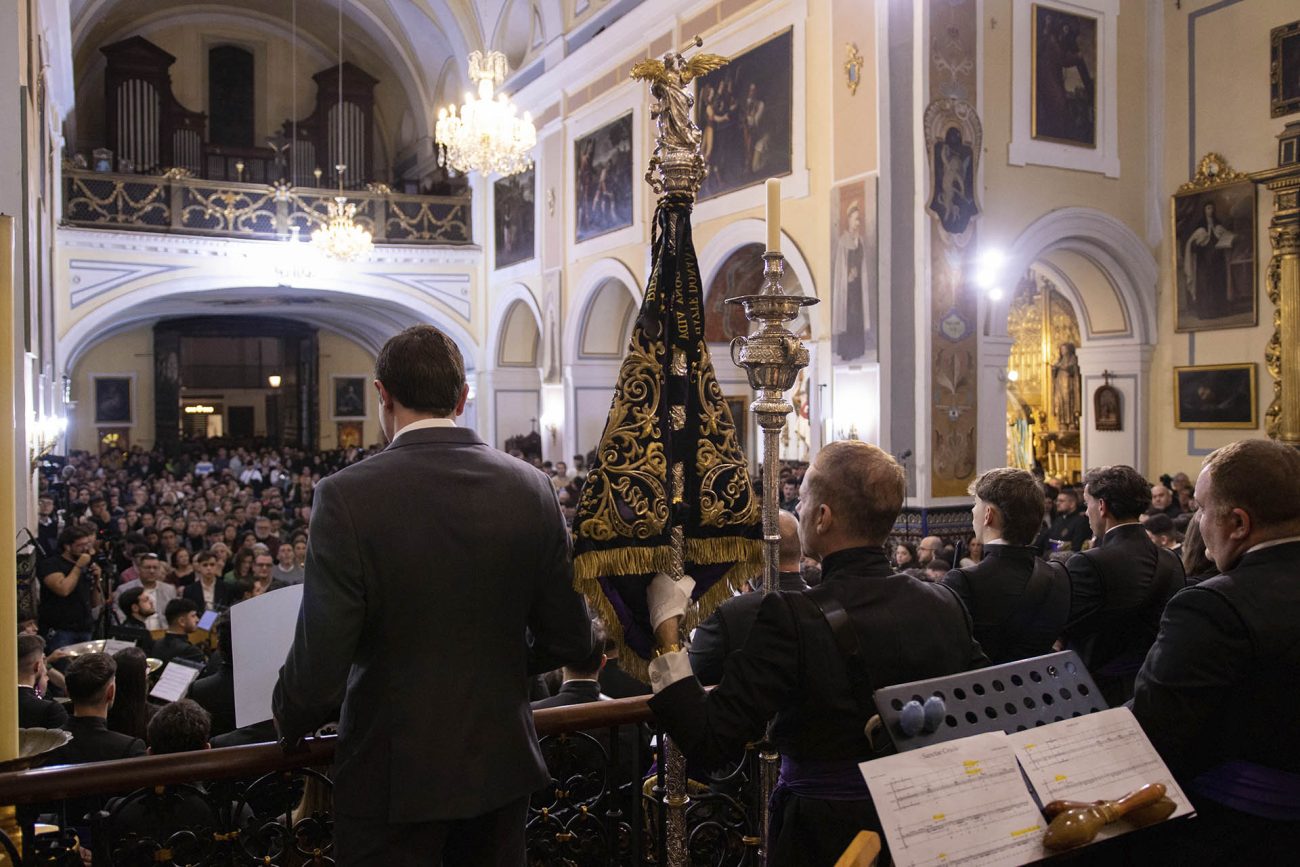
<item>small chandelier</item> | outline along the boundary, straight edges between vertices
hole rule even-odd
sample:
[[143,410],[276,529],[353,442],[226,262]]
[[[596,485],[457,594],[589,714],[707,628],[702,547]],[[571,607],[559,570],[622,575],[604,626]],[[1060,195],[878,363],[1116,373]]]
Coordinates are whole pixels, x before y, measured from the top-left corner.
[[529,153],[536,144],[536,131],[528,112],[521,118],[516,117],[516,108],[503,93],[494,96],[494,89],[505,79],[508,61],[503,53],[495,51],[485,54],[474,50],[469,56],[470,79],[477,84],[477,98],[467,93],[458,115],[455,105],[440,109],[435,130],[439,151],[438,164],[467,174],[475,170],[486,176],[492,173],[511,175],[527,170],[533,163]]
[[348,201],[347,197],[342,194],[342,179],[347,165],[340,164],[335,167],[339,177],[339,194],[328,205],[328,216],[323,226],[313,231],[311,237],[312,247],[324,255],[340,261],[353,261],[368,257],[373,249],[372,234],[355,221],[357,205]]

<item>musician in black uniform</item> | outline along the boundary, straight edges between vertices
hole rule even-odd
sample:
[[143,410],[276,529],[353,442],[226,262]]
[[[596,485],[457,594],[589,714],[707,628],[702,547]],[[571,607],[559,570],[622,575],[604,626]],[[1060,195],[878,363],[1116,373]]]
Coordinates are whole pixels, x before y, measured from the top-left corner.
[[1300,452],[1287,445],[1261,439],[1238,441],[1209,454],[1196,484],[1197,520],[1209,554],[1221,572],[1176,594],[1165,608],[1158,635],[1137,676],[1132,709],[1150,739],[1198,808],[1198,818],[1159,840],[1161,863],[1281,864],[1291,862],[1300,848],[1300,741],[1293,733],[1300,711],[1300,531]]
[[[688,655],[675,646],[691,585],[690,578],[675,582],[660,574],[653,581],[648,599],[662,654],[651,663],[651,682],[657,693],[651,703],[658,719],[690,761],[711,769],[735,756],[744,743],[758,739],[772,717],[771,739],[784,758],[773,814],[773,865],[832,865],[860,829],[880,831],[880,824],[857,765],[877,754],[863,729],[875,712],[872,688],[956,673],[987,664],[962,603],[949,588],[894,573],[883,546],[905,499],[904,471],[886,452],[860,441],[840,441],[823,448],[803,479],[799,502],[801,536],[805,554],[822,562],[824,590],[765,595],[744,647],[727,659],[721,684],[709,694],[691,674]],[[846,611],[861,663],[850,668],[822,611],[838,605]]]
[[984,473],[969,488],[975,499],[972,513],[975,536],[983,544],[984,558],[972,566],[952,570],[941,580],[961,597],[970,613],[976,638],[994,665],[1049,653],[1066,623],[1070,605],[1070,581],[1063,564],[1039,559],[1032,544],[1041,523],[1045,505],[1041,490],[1032,475],[1023,469],[999,468]]
[[1071,580],[1071,607],[1065,634],[1070,648],[1077,651],[1110,706],[1120,705],[1133,696],[1133,679],[1155,639],[1166,601],[1185,584],[1182,564],[1176,556],[1152,542],[1139,520],[1150,505],[1150,484],[1130,466],[1120,465],[1093,469],[1085,475],[1084,496],[1096,546],[1066,561]]

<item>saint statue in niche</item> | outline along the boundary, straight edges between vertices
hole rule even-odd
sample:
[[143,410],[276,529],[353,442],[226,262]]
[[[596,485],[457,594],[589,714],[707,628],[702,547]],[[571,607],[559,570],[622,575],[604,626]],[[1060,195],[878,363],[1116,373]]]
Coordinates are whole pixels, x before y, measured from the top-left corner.
[[1075,344],[1068,342],[1060,344],[1058,359],[1052,366],[1052,388],[1053,408],[1058,430],[1078,430],[1081,411],[1081,379]]

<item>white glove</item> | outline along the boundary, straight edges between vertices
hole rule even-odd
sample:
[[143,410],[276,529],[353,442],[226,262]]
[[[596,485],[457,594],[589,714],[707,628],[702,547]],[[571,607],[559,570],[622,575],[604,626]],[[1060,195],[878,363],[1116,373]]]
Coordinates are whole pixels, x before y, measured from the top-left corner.
[[677,581],[664,573],[657,573],[649,585],[647,599],[652,629],[657,629],[660,624],[674,617],[683,616],[690,602],[695,583],[692,577],[686,576]]

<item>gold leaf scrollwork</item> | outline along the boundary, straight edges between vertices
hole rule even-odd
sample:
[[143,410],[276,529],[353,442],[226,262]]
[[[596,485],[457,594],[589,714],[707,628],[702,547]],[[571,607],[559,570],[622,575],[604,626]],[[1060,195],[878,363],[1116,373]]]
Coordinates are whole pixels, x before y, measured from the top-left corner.
[[668,467],[657,412],[662,390],[657,359],[666,351],[661,341],[639,344],[634,340],[624,361],[620,377],[623,389],[615,394],[606,427],[600,442],[599,470],[590,475],[583,489],[579,512],[592,516],[579,525],[577,533],[599,543],[619,538],[649,539],[663,532],[669,520]]
[[[701,526],[722,527],[748,524],[759,520],[759,500],[753,494],[746,469],[745,458],[736,438],[736,429],[727,412],[723,395],[710,365],[702,365],[698,380],[698,393],[700,408],[700,432],[695,459],[700,485],[698,506]],[[707,350],[701,346],[701,355],[707,359]]]

